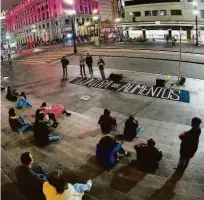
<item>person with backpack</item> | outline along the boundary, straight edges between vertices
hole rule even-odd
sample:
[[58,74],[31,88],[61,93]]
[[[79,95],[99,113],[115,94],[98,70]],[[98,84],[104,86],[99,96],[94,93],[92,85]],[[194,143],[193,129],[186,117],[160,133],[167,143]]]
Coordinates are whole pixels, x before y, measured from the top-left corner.
[[69,60],[65,58],[67,57],[63,56],[61,60],[63,71],[63,77],[67,77],[68,75],[67,71],[67,67],[69,63]]
[[97,63],[99,67],[100,72],[103,80],[104,79],[105,79],[104,67],[105,63],[102,57],[103,56],[99,56],[98,62]]

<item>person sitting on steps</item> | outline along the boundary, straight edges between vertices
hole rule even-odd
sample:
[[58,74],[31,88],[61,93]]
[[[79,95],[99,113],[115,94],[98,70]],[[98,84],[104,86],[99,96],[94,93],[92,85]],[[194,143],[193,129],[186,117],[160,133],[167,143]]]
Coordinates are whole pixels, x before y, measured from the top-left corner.
[[137,155],[137,159],[139,166],[142,170],[149,171],[150,171],[154,170],[158,168],[158,164],[159,162],[162,158],[162,152],[158,150],[155,146],[155,142],[152,138],[148,140],[147,139],[147,143],[141,143],[134,146],[134,148],[136,151]]
[[18,92],[15,90],[10,87],[12,86],[8,86],[7,90],[6,99],[13,102],[16,102],[18,98]]
[[136,137],[139,137],[139,133],[141,129],[139,125],[137,120],[135,120],[135,119],[131,114],[125,123],[125,126],[123,135],[125,140],[131,141],[132,140]]
[[30,130],[31,129],[31,125],[25,121],[23,116],[21,116],[17,118],[16,114],[16,110],[14,108],[10,108],[9,111],[9,124],[13,131],[15,131],[21,134],[27,130]]
[[[61,123],[57,122],[55,115],[52,113],[48,113],[44,118],[44,122],[48,124],[47,125],[52,127],[53,128],[57,128],[58,124],[59,124]],[[39,114],[42,113],[41,109],[37,109],[36,111],[35,118],[35,123],[36,125],[39,121]]]
[[120,155],[129,156],[130,154],[122,148],[121,142],[117,141],[114,139],[109,135],[104,135],[106,136],[102,137],[96,147],[96,158],[101,165],[105,168],[108,169],[108,168],[112,168],[119,160],[118,154]]
[[43,170],[41,166],[33,166],[33,159],[32,155],[28,152],[26,152],[22,154],[20,158],[22,165],[16,167],[15,172],[17,179],[18,185],[19,185],[22,192],[23,192],[27,199],[32,200],[45,200],[45,198],[42,191],[42,187],[44,182],[47,181],[47,173]]
[[66,182],[61,171],[59,170],[52,170],[49,174],[48,178],[48,182],[44,182],[43,187],[43,192],[46,198],[46,200],[82,200],[82,198],[84,194],[85,191],[89,192],[92,186],[92,181],[90,180],[88,180],[86,184],[83,184],[77,183],[73,185],[69,183]]
[[39,123],[35,124],[34,129],[34,137],[37,144],[37,145],[42,146],[46,146],[53,142],[59,141],[60,139],[60,137],[59,136],[55,136],[51,134],[52,129],[50,128],[44,120],[45,117],[43,113],[40,113],[38,117],[38,122]]
[[63,105],[59,104],[54,104],[49,106],[48,107],[46,102],[43,102],[40,108],[44,114],[45,116],[49,113],[54,114],[56,118],[61,116],[62,114],[66,114],[67,117],[71,115],[71,113],[68,113],[64,107]]
[[32,105],[29,100],[28,100],[25,92],[21,92],[21,93],[18,98],[17,102],[17,106],[18,108],[23,109],[28,107],[32,107]]
[[104,114],[100,116],[100,118],[98,122],[98,123],[101,127],[102,132],[105,134],[110,133],[111,130],[117,126],[116,118],[111,116],[110,114],[111,114],[110,110],[106,109],[104,109]]

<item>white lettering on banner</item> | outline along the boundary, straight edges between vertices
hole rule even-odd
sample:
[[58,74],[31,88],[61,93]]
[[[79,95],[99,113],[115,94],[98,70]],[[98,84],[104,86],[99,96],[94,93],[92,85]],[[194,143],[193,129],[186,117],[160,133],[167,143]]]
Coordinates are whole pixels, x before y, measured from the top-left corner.
[[96,79],[91,79],[85,83],[85,85],[88,84],[87,86],[91,86],[91,84],[95,83]]
[[80,82],[82,81],[83,83],[84,79],[82,76],[80,79],[79,77],[79,80],[74,84],[82,84]]
[[[158,88],[159,87],[154,88],[156,87],[151,87],[147,93],[146,92],[146,97],[151,91],[151,95],[153,98],[156,93]],[[155,92],[154,90],[155,88]]]
[[121,85],[119,84],[113,83],[115,84],[111,85],[112,88],[117,88]]
[[101,80],[98,80],[89,86],[94,87],[97,85],[97,84],[101,82]]
[[128,83],[126,84],[117,90],[118,91],[122,90],[124,88],[128,88],[131,84],[132,83]]
[[105,89],[110,86],[113,82],[114,81],[110,81],[108,85],[107,83],[107,87],[106,85]]
[[143,95],[147,95],[142,92],[147,91],[149,90],[149,86],[145,86],[142,91],[141,91],[137,94]]
[[[165,99],[169,99],[170,98],[171,90],[169,89],[164,89],[163,94],[162,92],[161,98]],[[166,91],[168,91],[169,90],[167,97],[164,96]]]
[[143,89],[144,87],[144,85],[141,86],[140,84],[138,85],[136,85],[132,90],[130,93],[134,93],[137,89]]
[[[179,101],[180,99],[180,98],[176,93],[175,95],[174,90],[170,90],[172,91],[170,92],[172,95],[170,95],[170,99],[172,100]],[[179,89],[178,91],[179,95],[181,91]],[[173,95],[176,97],[177,98],[173,98]]]
[[130,88],[132,88],[132,86],[136,85],[134,83],[132,84],[123,91],[129,93]]
[[163,88],[157,87],[160,88],[159,92],[158,92],[156,97],[158,97]]
[[96,86],[99,88],[101,88],[108,84],[110,82],[107,80],[102,81],[99,85]]

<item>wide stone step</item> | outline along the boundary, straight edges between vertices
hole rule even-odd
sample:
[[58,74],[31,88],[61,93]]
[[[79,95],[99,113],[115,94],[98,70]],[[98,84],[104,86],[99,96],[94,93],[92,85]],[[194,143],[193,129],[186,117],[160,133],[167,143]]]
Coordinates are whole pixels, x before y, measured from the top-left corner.
[[[84,183],[88,178],[96,176],[97,175],[90,174],[93,172],[87,171],[86,166],[79,169],[73,170],[60,163],[51,156],[50,156],[39,149],[37,147],[33,146],[28,149],[29,148],[23,148],[23,146],[28,147],[30,145],[23,141],[23,145],[19,145],[14,147],[13,150],[7,150],[8,156],[15,161],[12,162],[20,164],[19,158],[22,152],[29,151],[37,162],[39,164],[47,170],[56,169],[62,170],[65,176],[65,177],[69,182],[74,183],[80,181],[81,183],[84,179]],[[106,185],[102,185],[98,182],[93,179],[94,185],[90,193],[90,195],[97,199],[110,199],[115,200],[119,199],[123,200],[131,200],[133,199],[138,200],[138,197],[130,198],[124,194],[118,191],[116,191],[110,188],[106,187]],[[15,164],[12,170],[13,172],[17,165],[18,164]],[[69,161],[67,161],[67,166],[69,163]],[[105,170],[101,169],[103,173],[103,171]],[[98,192],[101,191],[100,193]]]
[[[4,200],[8,200],[12,199],[19,200],[25,200],[25,198],[24,197],[16,186],[9,178],[4,172],[1,168],[1,199]],[[3,163],[6,160],[2,160]]]

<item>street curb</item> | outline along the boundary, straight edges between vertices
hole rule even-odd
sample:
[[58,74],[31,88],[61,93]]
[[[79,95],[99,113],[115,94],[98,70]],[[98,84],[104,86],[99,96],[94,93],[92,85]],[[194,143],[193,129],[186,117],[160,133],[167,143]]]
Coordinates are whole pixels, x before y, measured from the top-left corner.
[[[135,56],[118,55],[112,55],[96,54],[92,54],[92,56],[96,56],[111,57],[118,57],[133,58],[146,59],[151,60],[155,60],[168,61],[175,62],[179,62],[179,60],[170,59],[154,58],[145,57]],[[200,62],[192,61],[181,60],[182,63],[186,63],[199,64],[204,65],[204,62]]]
[[[170,50],[158,49],[144,48],[129,48],[127,49],[136,50],[142,50],[157,51],[172,52],[179,52],[181,51],[175,50]],[[97,49],[125,49],[122,47],[110,47],[112,48],[106,47],[103,47],[99,48],[94,48]],[[204,55],[204,53],[194,53],[190,51],[182,51],[182,53],[189,53],[197,55]]]

